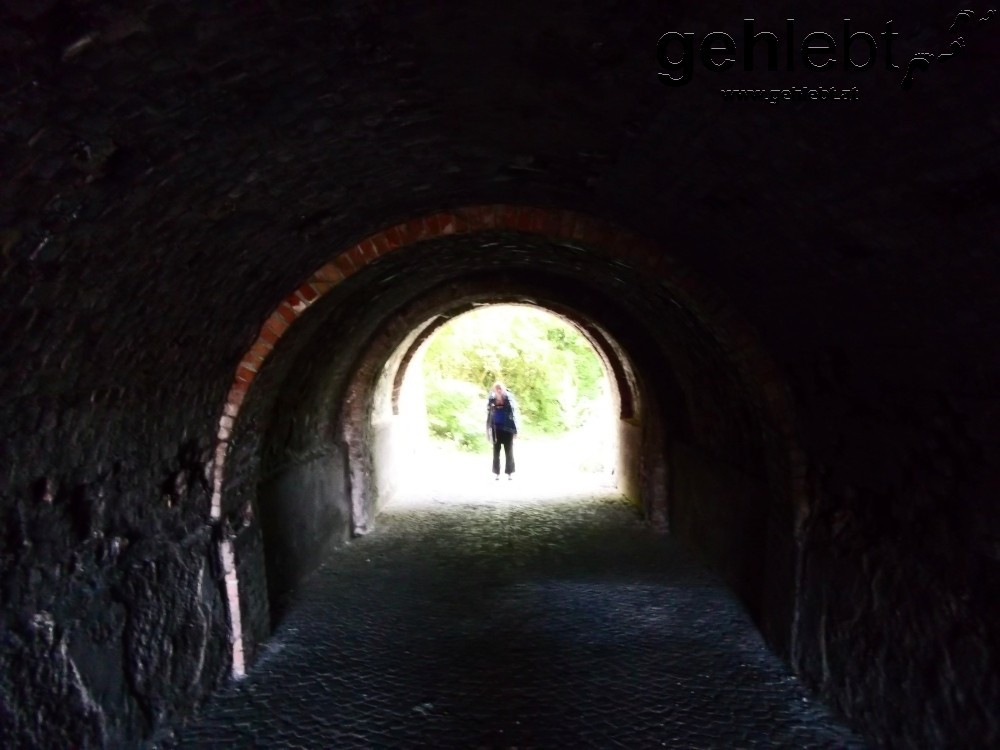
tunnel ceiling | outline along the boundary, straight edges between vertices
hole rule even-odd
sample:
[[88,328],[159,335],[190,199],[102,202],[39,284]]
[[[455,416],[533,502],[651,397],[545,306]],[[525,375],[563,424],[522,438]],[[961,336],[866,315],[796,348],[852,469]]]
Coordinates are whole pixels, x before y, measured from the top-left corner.
[[[42,314],[56,306],[84,319],[121,307],[155,309],[143,326],[94,333],[98,357],[114,357],[121,341],[137,340],[135,349],[161,352],[186,334],[195,348],[235,354],[250,327],[306,275],[349,241],[402,218],[450,205],[495,202],[566,206],[595,213],[665,242],[672,253],[709,274],[782,345],[801,347],[803,332],[863,337],[874,308],[901,346],[911,342],[910,312],[917,306],[945,324],[981,285],[997,129],[987,64],[970,53],[960,75],[926,76],[913,96],[904,99],[873,71],[864,107],[739,107],[722,102],[705,70],[683,91],[656,85],[652,49],[661,30],[708,27],[741,12],[738,5],[698,9],[606,2],[581,11],[568,2],[440,9],[388,2],[348,4],[298,3],[294,10],[275,4],[137,4],[127,13],[99,4],[62,2],[9,8],[3,47],[16,65],[5,65],[3,246],[9,263],[4,298],[42,312],[17,319],[19,329],[48,334]],[[915,8],[906,12],[910,36],[939,28],[938,14]],[[859,27],[880,25],[888,10],[869,7],[854,13]],[[121,363],[154,377],[163,355]],[[879,292],[892,282],[892,300]],[[85,369],[77,378],[95,386]],[[782,312],[795,308],[794,325]]]
[[[740,11],[609,2],[578,10],[575,3],[512,3],[500,14],[488,6],[439,9],[394,3],[223,4],[136,3],[129,12],[84,2],[10,5],[3,38],[5,106],[3,133],[3,299],[18,309],[11,319],[16,393],[30,393],[35,374],[63,384],[50,396],[83,398],[108,386],[109,369],[149,397],[167,368],[190,375],[196,350],[201,370],[232,364],[252,331],[285,294],[340,248],[393,222],[447,206],[491,202],[563,206],[598,215],[653,238],[723,288],[792,366],[804,367],[827,348],[855,342],[876,350],[890,338],[898,359],[919,360],[927,333],[961,326],[969,354],[977,352],[973,305],[996,310],[984,271],[991,258],[984,244],[995,208],[988,198],[996,160],[996,119],[986,63],[970,54],[961,75],[926,76],[912,97],[887,92],[885,75],[873,73],[864,107],[739,107],[721,102],[706,72],[681,92],[656,85],[652,46],[661,31],[709,25]],[[940,23],[933,12],[907,6],[909,36],[897,40],[901,47]],[[929,364],[942,374],[972,365],[958,350]],[[853,13],[859,25],[880,26],[889,9],[868,6]]]

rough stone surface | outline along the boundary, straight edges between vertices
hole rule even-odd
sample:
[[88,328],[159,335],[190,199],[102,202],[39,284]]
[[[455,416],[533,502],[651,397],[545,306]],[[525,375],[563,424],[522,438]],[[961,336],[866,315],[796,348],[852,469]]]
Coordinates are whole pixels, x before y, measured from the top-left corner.
[[[235,532],[250,652],[266,638],[269,615],[265,542],[253,512],[274,402],[256,382],[236,434],[256,436],[249,459],[237,446],[223,520],[211,520],[208,484],[219,419],[238,364],[269,315],[314,272],[351,244],[399,222],[452,207],[502,203],[564,209],[597,217],[648,239],[716,287],[755,331],[783,377],[771,386],[792,400],[803,465],[767,470],[769,501],[791,480],[805,487],[808,502],[769,516],[763,529],[768,566],[795,574],[762,589],[767,636],[811,686],[884,745],[970,747],[1000,744],[1000,426],[997,265],[1000,105],[994,22],[963,31],[967,45],[953,61],[937,61],[909,94],[898,89],[899,72],[877,64],[867,72],[712,74],[700,68],[689,87],[669,90],[656,80],[655,40],[665,31],[740,31],[746,3],[588,0],[433,3],[304,0],[297,3],[135,0],[122,9],[98,0],[11,0],[0,11],[0,675],[1,745],[128,744],[197,704],[223,680],[230,645],[215,542]],[[947,48],[956,5],[846,0],[795,4],[799,28],[837,31],[844,16],[872,32],[894,19],[898,60]],[[747,421],[749,394],[731,411],[736,354],[712,361],[693,424],[708,440],[752,432],[750,456],[776,456],[778,438]],[[815,84],[860,87],[857,104],[724,103],[718,88]],[[586,266],[558,260],[545,268],[646,305],[649,287],[621,290],[610,275],[584,278]],[[382,319],[363,331],[342,324],[326,330],[328,345],[357,355]],[[495,258],[497,250],[470,245],[469,265]],[[782,31],[783,17],[759,11],[761,27]],[[663,319],[675,341],[697,339]],[[386,278],[382,298],[406,290]],[[718,347],[704,340],[692,360]],[[699,369],[680,374],[697,387]],[[448,267],[426,265],[447,280]]]
[[545,501],[515,498],[507,482],[495,487],[482,471],[483,489],[461,501],[445,492],[423,496],[418,503],[389,507],[374,532],[334,551],[302,589],[250,676],[216,697],[199,718],[153,742],[156,748],[265,747],[424,747],[487,748],[621,747],[860,748],[864,745],[810,696],[765,645],[735,598],[671,539],[654,533],[619,494],[580,491]]

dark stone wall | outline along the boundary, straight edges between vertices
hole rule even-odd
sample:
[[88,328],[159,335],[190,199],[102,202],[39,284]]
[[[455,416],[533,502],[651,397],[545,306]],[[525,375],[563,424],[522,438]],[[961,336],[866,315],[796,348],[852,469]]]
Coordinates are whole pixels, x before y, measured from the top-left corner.
[[628,420],[620,420],[618,426],[619,462],[615,470],[615,477],[619,491],[638,507],[641,507],[640,479],[639,472],[641,464],[641,429],[636,419],[632,418]]
[[[228,627],[221,570],[217,562],[216,531],[208,522],[209,488],[207,473],[216,404],[206,405],[224,393],[201,394],[191,378],[160,384],[138,364],[129,376],[130,354],[127,348],[114,356],[109,352],[99,368],[66,363],[64,377],[46,380],[43,374],[24,380],[22,395],[5,403],[0,551],[0,744],[6,747],[117,747],[128,737],[145,735],[172,715],[189,712],[227,677],[229,664]],[[29,363],[5,360],[6,383]],[[176,413],[169,405],[185,399],[191,412]]]
[[337,426],[347,382],[380,314],[386,314],[385,306],[361,304],[371,291],[356,280],[347,283],[289,330],[262,370],[234,428],[222,501],[224,517],[236,518],[237,572],[242,586],[258,587],[266,577],[266,596],[255,596],[252,605],[241,597],[244,643],[251,657],[270,632],[299,581],[315,567],[326,546],[347,540],[352,529],[347,447]]
[[349,538],[351,514],[346,455],[333,448],[329,453],[290,468],[260,485],[258,502],[261,509],[261,523],[274,541],[265,551],[267,572],[273,597],[280,595],[316,566],[318,553],[331,543],[342,542]]
[[148,733],[170,716],[189,712],[226,677],[229,662],[226,613],[222,597],[221,571],[215,561],[215,546],[207,528],[184,536],[146,535],[94,537],[51,559],[30,558],[23,550],[17,568],[5,570],[5,611],[0,657],[0,733],[5,747],[118,747],[124,737]]
[[[818,506],[804,527],[796,662],[845,714],[878,736],[892,737],[899,746],[982,747],[1000,735],[1000,718],[996,710],[1000,693],[1000,575],[996,563],[996,477],[989,467],[994,458],[980,426],[987,410],[969,412],[969,393],[976,389],[976,373],[987,365],[970,363],[971,371],[954,391],[930,390],[920,366],[871,392],[861,385],[863,406],[844,404],[839,386],[824,392],[825,412],[839,402],[845,411],[824,415],[823,447],[814,477]],[[922,370],[934,370],[942,365],[928,361]]]
[[[762,619],[764,606],[762,588],[767,580],[765,545],[762,540],[766,539],[768,516],[759,510],[768,505],[768,487],[764,479],[732,466],[724,458],[697,447],[675,441],[668,445],[670,496],[677,499],[670,507],[670,529],[697,550],[703,558],[709,560],[744,598],[758,622]],[[773,540],[772,544],[790,544],[788,538]]]
[[[656,81],[655,41],[663,31],[741,30],[743,3],[594,2],[415,4],[398,1],[327,3],[134,2],[125,9],[83,0],[6,3],[0,14],[0,537],[2,741],[11,746],[115,745],[187,711],[223,679],[228,667],[225,614],[214,541],[228,528],[236,532],[252,647],[269,623],[262,564],[265,539],[254,511],[263,437],[235,449],[222,523],[211,523],[207,482],[216,425],[236,365],[270,311],[333,253],[389,224],[446,207],[497,202],[567,208],[603,218],[651,239],[719,290],[754,328],[786,379],[807,468],[781,464],[780,436],[763,429],[740,380],[721,367],[739,351],[696,368],[702,349],[673,371],[700,400],[684,439],[751,473],[764,464],[769,490],[767,569],[800,571],[792,581],[763,581],[763,630],[806,678],[874,740],[887,746],[984,746],[998,742],[998,613],[1000,438],[996,225],[1000,143],[994,25],[968,31],[963,54],[934,64],[908,94],[898,90],[899,71],[712,75],[699,67],[690,86],[671,90]],[[946,49],[955,8],[946,3],[798,3],[799,28],[836,30],[843,16],[874,32],[895,20],[897,58]],[[795,105],[723,102],[719,87],[804,85],[813,81],[861,88],[861,102]],[[251,399],[237,426],[241,435],[270,434],[272,401]],[[609,295],[658,298],[648,284],[618,285],[607,268],[590,281]],[[346,317],[328,341],[351,361],[366,338]],[[684,316],[661,319],[675,351],[690,339]],[[755,12],[776,31],[788,13]],[[388,278],[377,299],[406,291]],[[443,280],[432,260],[419,270]]]

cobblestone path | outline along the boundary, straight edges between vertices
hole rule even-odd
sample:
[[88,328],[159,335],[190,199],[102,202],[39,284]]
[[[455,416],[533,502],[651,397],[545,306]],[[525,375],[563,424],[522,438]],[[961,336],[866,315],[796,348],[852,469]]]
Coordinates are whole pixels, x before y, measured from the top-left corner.
[[764,643],[733,596],[669,538],[653,533],[616,493],[578,493],[559,502],[535,502],[506,482],[489,483],[476,501],[426,496],[423,502],[388,509],[375,532],[341,547],[299,591],[296,602],[248,677],[224,690],[192,723],[159,739],[156,747],[200,748],[838,748],[863,746],[805,692]]

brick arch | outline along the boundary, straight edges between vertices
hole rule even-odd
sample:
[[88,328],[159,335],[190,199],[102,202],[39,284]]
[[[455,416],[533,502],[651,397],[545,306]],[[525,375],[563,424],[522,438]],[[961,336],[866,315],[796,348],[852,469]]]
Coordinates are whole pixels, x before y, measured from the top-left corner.
[[[318,269],[269,314],[253,343],[238,363],[218,424],[212,472],[211,519],[221,519],[226,464],[233,428],[253,382],[276,345],[298,318],[333,288],[381,257],[419,242],[452,235],[471,235],[480,231],[503,230],[540,236],[553,243],[579,246],[630,265],[661,281],[674,298],[699,320],[729,355],[750,393],[754,407],[773,438],[780,441],[783,463],[780,477],[771,477],[791,507],[796,537],[808,512],[804,457],[794,433],[793,411],[783,378],[759,342],[755,331],[741,317],[722,295],[670,258],[660,245],[605,222],[573,211],[499,204],[460,208],[427,215],[388,227],[352,245]],[[229,593],[234,674],[241,675],[244,669],[239,618],[239,590],[230,535],[224,534],[219,547]]]
[[220,517],[226,454],[232,429],[251,384],[276,344],[297,318],[332,288],[379,257],[412,244],[446,235],[469,234],[488,229],[502,229],[542,235],[553,242],[576,242],[642,268],[662,278],[667,285],[732,353],[745,377],[756,386],[770,426],[788,439],[793,435],[792,412],[780,373],[761,348],[754,330],[742,320],[720,294],[694,278],[690,272],[681,268],[656,244],[609,224],[571,211],[502,205],[468,207],[429,215],[389,227],[354,244],[317,270],[273,311],[262,326],[255,341],[239,362],[219,421],[213,473],[212,519]]
[[408,368],[416,353],[420,348],[437,330],[450,321],[474,309],[475,304],[468,304],[439,315],[425,326],[405,351],[393,380],[391,395],[392,414],[399,414],[399,400],[403,382]]

